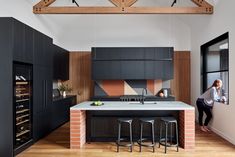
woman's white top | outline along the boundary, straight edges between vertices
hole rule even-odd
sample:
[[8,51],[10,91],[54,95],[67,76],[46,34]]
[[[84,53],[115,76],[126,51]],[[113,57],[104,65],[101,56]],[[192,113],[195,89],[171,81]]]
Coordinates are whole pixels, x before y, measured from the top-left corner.
[[214,101],[218,101],[216,102],[220,101],[220,96],[216,88],[214,87],[213,87],[209,89],[198,98],[203,99],[204,99],[205,104],[211,107],[213,106],[214,102]]

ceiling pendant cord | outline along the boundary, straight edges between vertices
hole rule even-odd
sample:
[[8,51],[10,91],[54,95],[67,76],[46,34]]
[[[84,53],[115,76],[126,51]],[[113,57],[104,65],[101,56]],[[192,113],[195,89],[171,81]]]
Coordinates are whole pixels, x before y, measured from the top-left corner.
[[171,5],[172,8],[177,2],[177,0],[174,0],[172,4]]
[[76,7],[79,7],[79,4],[75,1],[77,0],[72,0],[72,3],[74,3],[78,6]]

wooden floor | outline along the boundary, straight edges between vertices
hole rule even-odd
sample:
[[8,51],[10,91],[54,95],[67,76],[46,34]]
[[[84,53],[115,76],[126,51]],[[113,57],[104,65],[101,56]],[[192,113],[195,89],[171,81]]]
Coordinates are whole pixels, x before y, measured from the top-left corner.
[[220,137],[213,133],[202,133],[196,126],[196,150],[189,152],[187,152],[182,149],[179,150],[179,152],[176,152],[175,148],[169,148],[167,153],[165,156],[163,147],[159,148],[156,147],[157,152],[152,153],[150,148],[143,148],[142,154],[138,151],[139,149],[136,143],[134,147],[134,152],[131,153],[127,151],[127,148],[121,148],[119,153],[116,152],[116,145],[113,143],[96,143],[86,144],[83,149],[77,150],[69,150],[69,122],[53,132],[45,138],[39,141],[35,144],[17,156],[20,157],[121,157],[119,156],[126,157],[160,157],[164,156],[179,157],[186,157],[190,156],[191,157],[235,157],[235,146],[229,143]]

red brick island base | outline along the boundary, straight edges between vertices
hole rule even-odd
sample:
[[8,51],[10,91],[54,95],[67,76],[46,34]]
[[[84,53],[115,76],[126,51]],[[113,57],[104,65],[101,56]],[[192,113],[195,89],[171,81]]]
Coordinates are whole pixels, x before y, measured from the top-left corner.
[[[179,135],[180,147],[184,148],[186,150],[193,150],[195,146],[195,111],[194,109],[192,110],[183,110],[179,111]],[[82,147],[86,142],[86,111],[82,110],[72,110],[71,108],[70,113],[70,148],[73,149],[78,149]]]

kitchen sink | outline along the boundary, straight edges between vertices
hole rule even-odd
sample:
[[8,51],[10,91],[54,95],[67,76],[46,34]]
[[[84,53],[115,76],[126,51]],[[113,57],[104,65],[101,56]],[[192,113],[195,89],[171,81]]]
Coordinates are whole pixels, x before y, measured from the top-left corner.
[[[157,102],[149,101],[145,101],[143,105],[146,104],[157,104]],[[129,104],[141,104],[142,106],[142,103],[140,102],[129,102]]]

